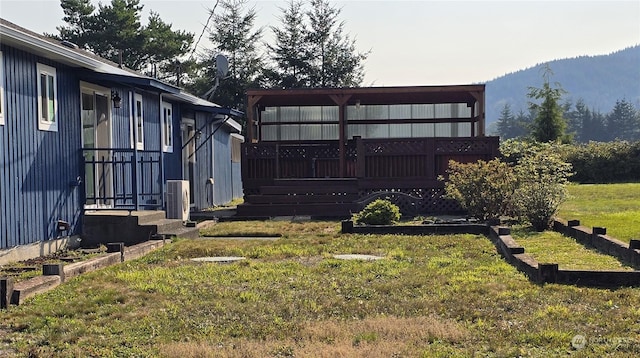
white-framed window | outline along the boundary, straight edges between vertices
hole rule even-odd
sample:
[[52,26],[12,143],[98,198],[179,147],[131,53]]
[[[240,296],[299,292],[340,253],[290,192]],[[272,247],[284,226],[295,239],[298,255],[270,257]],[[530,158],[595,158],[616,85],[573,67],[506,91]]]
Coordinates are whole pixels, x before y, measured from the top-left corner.
[[172,116],[173,115],[172,108],[172,104],[164,102],[162,104],[162,146],[164,152],[173,152],[173,129],[172,125],[173,121]]
[[4,125],[5,123],[5,111],[4,90],[4,84],[3,55],[1,51],[0,52],[0,125]]
[[46,65],[38,63],[37,66],[38,80],[37,84],[38,98],[38,119],[39,117],[38,129],[46,131],[57,131],[58,127],[57,120],[57,90],[56,69]]
[[133,124],[132,128],[135,133],[135,148],[139,150],[144,150],[144,133],[143,98],[141,94],[134,94],[134,99],[133,114],[132,116],[133,120]]

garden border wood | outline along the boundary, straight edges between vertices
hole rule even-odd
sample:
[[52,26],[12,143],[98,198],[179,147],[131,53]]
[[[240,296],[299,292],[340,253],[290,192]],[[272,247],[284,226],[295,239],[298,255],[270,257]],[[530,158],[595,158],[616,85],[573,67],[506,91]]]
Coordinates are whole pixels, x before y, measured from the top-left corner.
[[112,243],[108,245],[108,250],[112,252],[87,260],[67,265],[59,264],[49,264],[43,265],[43,275],[27,280],[15,283],[12,277],[0,277],[0,308],[8,308],[10,304],[16,305],[20,305],[28,298],[40,293],[45,292],[54,288],[70,278],[89,272],[113,265],[114,264],[139,258],[150,252],[163,246],[172,240],[150,240],[145,242],[127,247],[122,243]]
[[606,228],[600,227],[588,228],[580,225],[579,220],[572,220],[568,222],[558,219],[553,222],[553,229],[576,240],[583,245],[593,247],[604,254],[614,256],[624,263],[634,267],[636,271],[604,270],[570,270],[560,269],[557,263],[540,263],[511,237],[510,227],[492,226],[481,224],[440,224],[418,225],[388,225],[354,226],[353,222],[349,220],[342,221],[342,233],[373,234],[404,234],[413,235],[436,234],[482,234],[489,238],[506,261],[528,276],[531,281],[541,284],[548,283],[554,283],[593,287],[607,287],[640,286],[640,244],[639,240],[633,240],[628,244],[606,235]]

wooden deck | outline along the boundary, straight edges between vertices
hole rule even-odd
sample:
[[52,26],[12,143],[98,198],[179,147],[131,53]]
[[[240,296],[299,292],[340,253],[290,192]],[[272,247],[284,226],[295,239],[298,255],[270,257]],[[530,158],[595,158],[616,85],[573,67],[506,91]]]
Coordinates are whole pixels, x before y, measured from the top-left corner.
[[242,177],[245,202],[237,208],[239,216],[305,215],[347,217],[377,198],[389,198],[406,214],[459,213],[462,209],[454,202],[443,198],[445,184],[437,179],[445,174],[450,160],[464,163],[491,159],[498,155],[499,138],[485,136],[485,85],[302,89],[260,89],[247,91],[247,140],[242,147]]
[[[287,144],[263,142],[243,144],[243,182],[245,197],[245,203],[238,206],[238,216],[248,216],[308,215],[332,217],[347,217],[377,198],[387,198],[399,205],[404,214],[429,214],[460,213],[461,209],[455,202],[442,198],[444,191],[444,183],[438,180],[438,176],[445,174],[450,159],[460,162],[473,162],[479,160],[490,160],[498,154],[498,137],[480,137],[476,138],[418,138],[385,140],[381,139],[356,139],[347,143],[347,177],[338,177],[338,159],[328,154],[337,152],[338,141]],[[318,165],[319,161],[332,164]]]

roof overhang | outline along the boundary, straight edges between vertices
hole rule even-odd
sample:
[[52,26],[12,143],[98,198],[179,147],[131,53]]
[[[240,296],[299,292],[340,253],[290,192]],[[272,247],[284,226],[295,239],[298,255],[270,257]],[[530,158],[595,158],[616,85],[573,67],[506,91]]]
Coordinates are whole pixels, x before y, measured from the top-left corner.
[[150,77],[133,75],[129,73],[125,75],[113,73],[105,73],[89,71],[84,71],[79,75],[83,80],[92,81],[96,81],[113,83],[113,84],[133,87],[168,93],[180,93],[181,89],[177,87],[170,85]]
[[[79,77],[83,80],[94,82],[110,83],[116,86],[122,86],[162,93],[168,98],[180,102],[185,103],[197,111],[239,118],[243,117],[244,113],[231,108],[223,108],[216,104],[197,97],[188,93],[177,87],[126,68],[120,68],[118,65],[84,50],[63,45],[59,41],[40,35],[0,18],[0,43],[46,58],[50,59],[62,64],[79,69]],[[230,118],[226,124],[235,130],[240,131],[242,126]]]
[[246,96],[255,98],[255,103],[260,106],[303,106],[336,105],[335,98],[348,98],[346,103],[352,105],[358,103],[365,105],[390,104],[420,104],[443,103],[473,103],[477,101],[479,94],[485,92],[485,84],[473,85],[429,86],[342,88],[300,89],[272,89],[266,90],[262,89],[248,90]]

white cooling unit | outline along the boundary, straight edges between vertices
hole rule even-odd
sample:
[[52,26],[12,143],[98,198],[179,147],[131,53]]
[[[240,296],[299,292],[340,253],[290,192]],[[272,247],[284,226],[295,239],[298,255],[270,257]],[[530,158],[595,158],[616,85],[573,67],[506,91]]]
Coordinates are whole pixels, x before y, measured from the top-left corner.
[[166,203],[167,209],[166,215],[168,219],[180,219],[186,222],[189,218],[190,203],[189,186],[189,182],[184,180],[167,180],[167,199]]

